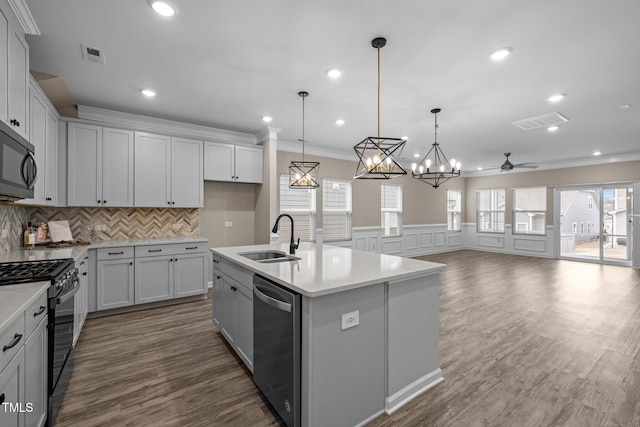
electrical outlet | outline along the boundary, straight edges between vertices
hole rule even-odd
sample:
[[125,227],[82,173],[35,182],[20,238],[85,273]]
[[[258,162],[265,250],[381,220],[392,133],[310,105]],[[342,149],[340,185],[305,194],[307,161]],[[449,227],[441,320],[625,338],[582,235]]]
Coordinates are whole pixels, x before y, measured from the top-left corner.
[[225,223],[225,227],[230,227],[232,226],[232,222],[230,221],[226,221]]
[[357,310],[352,312],[344,314],[341,317],[341,329],[344,330],[359,325],[359,310]]
[[174,230],[180,230],[178,229],[182,228],[183,224],[181,223],[174,223],[172,227],[173,227]]
[[7,238],[9,233],[9,230],[5,228],[3,230],[2,228],[1,237],[3,238]]
[[94,226],[94,230],[97,231],[106,231],[107,228],[106,225],[102,224],[97,224]]

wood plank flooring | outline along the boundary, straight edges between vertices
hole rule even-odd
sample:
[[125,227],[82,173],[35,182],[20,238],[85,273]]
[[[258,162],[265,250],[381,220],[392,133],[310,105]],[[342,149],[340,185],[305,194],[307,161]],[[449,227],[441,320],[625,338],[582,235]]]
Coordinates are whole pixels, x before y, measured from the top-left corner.
[[[640,269],[469,251],[431,255],[421,258],[449,264],[441,276],[440,299],[440,357],[445,381],[417,398],[391,416],[382,415],[368,426],[640,426]],[[211,299],[202,301],[88,320],[76,349],[76,365],[56,426],[273,426],[277,425],[261,400],[240,360],[235,357],[211,322]]]

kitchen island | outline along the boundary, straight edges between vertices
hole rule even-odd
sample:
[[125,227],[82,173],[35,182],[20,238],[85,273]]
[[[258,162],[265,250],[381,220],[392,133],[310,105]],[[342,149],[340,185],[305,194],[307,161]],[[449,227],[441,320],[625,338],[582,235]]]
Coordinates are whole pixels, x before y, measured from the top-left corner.
[[[295,255],[299,259],[282,262],[263,262],[250,260],[245,254],[269,250],[288,252],[288,245],[281,244],[213,248],[214,276],[214,293],[213,314],[214,322],[247,366],[252,370],[252,322],[250,306],[253,301],[250,289],[254,273],[302,295],[301,346],[301,426],[351,426],[363,424],[386,412],[390,414],[419,394],[444,381],[439,366],[439,350],[438,279],[445,265],[412,259],[303,242]],[[236,312],[230,319],[229,300],[225,295],[224,279],[231,283],[230,289],[243,285],[236,294]]]

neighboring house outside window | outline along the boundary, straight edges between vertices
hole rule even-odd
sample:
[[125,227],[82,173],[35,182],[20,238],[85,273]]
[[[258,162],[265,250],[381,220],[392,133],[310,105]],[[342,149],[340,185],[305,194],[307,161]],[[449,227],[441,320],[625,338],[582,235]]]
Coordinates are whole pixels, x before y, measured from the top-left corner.
[[401,235],[402,223],[403,201],[402,198],[402,186],[398,185],[387,185],[383,184],[380,186],[381,190],[381,232],[382,236],[397,236]]
[[323,225],[323,242],[351,240],[352,234],[352,185],[350,181],[327,178],[324,178],[322,184]]
[[[316,191],[307,189],[293,189],[289,188],[289,174],[280,174],[280,213],[287,213],[293,217],[295,225],[295,239],[300,238],[301,241],[316,241]],[[286,219],[280,221],[278,233],[282,242],[288,241],[291,231],[291,223]]]
[[546,235],[546,213],[547,187],[541,187],[513,188],[513,208],[512,212],[513,234],[525,234]]
[[447,231],[461,231],[462,196],[462,192],[459,190],[447,190]]
[[477,191],[477,232],[504,233],[505,213],[505,188],[498,188],[496,189],[485,189]]
[[588,196],[588,209],[591,210],[593,209],[593,202],[594,200],[592,196]]

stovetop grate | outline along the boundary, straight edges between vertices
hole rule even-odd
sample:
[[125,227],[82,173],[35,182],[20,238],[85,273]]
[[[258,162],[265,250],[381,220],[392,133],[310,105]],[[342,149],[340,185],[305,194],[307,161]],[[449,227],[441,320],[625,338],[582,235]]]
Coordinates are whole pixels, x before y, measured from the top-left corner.
[[0,285],[20,283],[45,280],[52,280],[70,264],[73,263],[73,259],[58,259],[54,260],[29,261],[21,262],[10,262],[0,263]]

